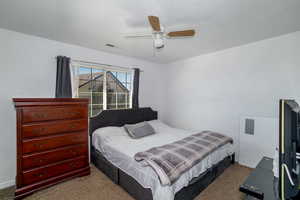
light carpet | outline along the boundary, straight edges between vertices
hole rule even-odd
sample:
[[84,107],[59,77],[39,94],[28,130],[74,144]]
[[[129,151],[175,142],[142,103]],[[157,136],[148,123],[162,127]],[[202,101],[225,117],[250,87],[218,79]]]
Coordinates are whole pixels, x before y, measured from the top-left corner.
[[[122,188],[115,184],[96,168],[92,164],[91,169],[91,175],[84,177],[78,178],[68,181],[38,192],[24,199],[26,200],[135,200],[128,194]],[[251,169],[235,164],[231,166],[199,195],[194,200],[242,200],[244,196],[239,190],[239,186],[246,178],[251,173]],[[13,194],[14,188],[7,188],[9,189],[0,190],[0,200],[9,200],[13,199]]]

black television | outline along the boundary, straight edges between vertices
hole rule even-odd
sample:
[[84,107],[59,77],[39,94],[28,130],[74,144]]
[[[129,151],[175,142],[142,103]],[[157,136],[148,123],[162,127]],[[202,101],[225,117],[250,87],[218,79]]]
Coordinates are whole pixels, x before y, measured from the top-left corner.
[[300,199],[300,136],[300,108],[296,101],[292,100],[280,100],[279,133],[279,168],[278,195],[281,200],[289,200]]

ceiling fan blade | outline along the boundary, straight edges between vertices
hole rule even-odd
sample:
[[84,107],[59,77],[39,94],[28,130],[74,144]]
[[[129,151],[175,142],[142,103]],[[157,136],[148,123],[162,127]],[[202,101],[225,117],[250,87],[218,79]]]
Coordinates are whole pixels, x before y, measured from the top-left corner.
[[149,22],[152,27],[154,31],[161,31],[159,18],[155,16],[148,16],[148,18]]
[[169,32],[167,35],[170,37],[179,37],[194,36],[195,34],[195,30],[191,29],[193,30],[187,30],[179,31]]

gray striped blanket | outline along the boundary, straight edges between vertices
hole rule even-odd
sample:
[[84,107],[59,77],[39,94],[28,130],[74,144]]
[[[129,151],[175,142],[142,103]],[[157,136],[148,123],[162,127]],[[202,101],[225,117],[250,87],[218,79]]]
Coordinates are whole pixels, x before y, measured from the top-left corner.
[[190,136],[178,141],[165,145],[159,147],[155,147],[143,152],[136,153],[134,157],[136,161],[140,162],[143,161],[148,165],[152,167],[157,174],[160,180],[162,185],[170,185],[176,181],[182,174],[204,159],[207,155],[211,153],[220,147],[228,143],[233,143],[232,138],[226,136],[215,132],[207,131],[203,131],[203,132],[196,134]]

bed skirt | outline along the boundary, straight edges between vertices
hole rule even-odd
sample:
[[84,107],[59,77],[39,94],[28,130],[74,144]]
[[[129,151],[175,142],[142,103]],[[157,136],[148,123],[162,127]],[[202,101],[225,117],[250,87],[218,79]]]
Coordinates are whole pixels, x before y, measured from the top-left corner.
[[[135,179],[124,172],[120,169],[116,167],[107,160],[99,151],[92,147],[91,152],[91,159],[92,163],[108,177],[116,184],[120,185],[126,191],[133,197],[137,200],[153,200],[152,195],[151,189],[142,187]],[[221,174],[222,174],[224,170],[234,163],[235,159],[235,154],[231,154],[233,155],[227,157],[199,176],[194,178],[190,181],[189,186],[183,188],[175,194],[175,200],[192,200],[204,190],[211,183]]]

